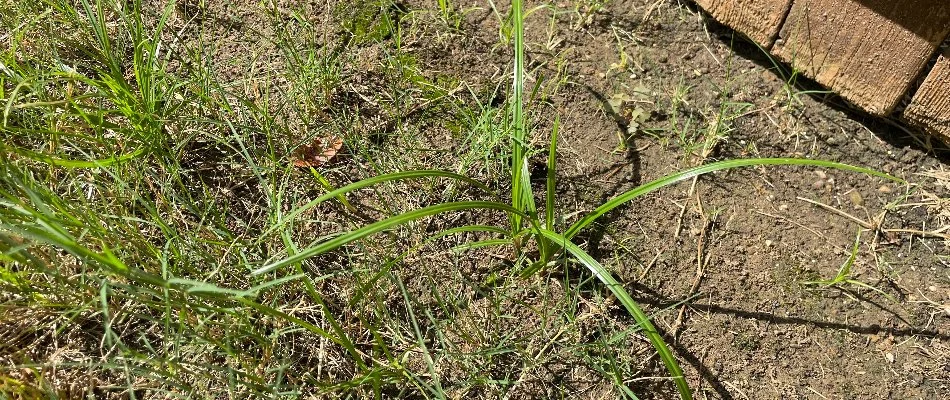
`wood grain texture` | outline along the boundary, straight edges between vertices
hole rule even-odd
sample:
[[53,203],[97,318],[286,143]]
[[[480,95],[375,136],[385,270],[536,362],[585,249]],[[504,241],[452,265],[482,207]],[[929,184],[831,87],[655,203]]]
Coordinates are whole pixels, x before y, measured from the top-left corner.
[[795,0],[772,50],[775,55],[809,77],[839,93],[844,98],[875,115],[891,114],[913,82],[919,77],[931,56],[950,31],[950,0]]
[[768,49],[772,46],[783,20],[791,5],[792,0],[696,0],[697,4],[707,11],[718,21],[744,34],[764,48]]
[[911,103],[904,112],[904,118],[909,122],[927,132],[936,136],[950,146],[950,50],[947,50],[940,58],[912,99]]

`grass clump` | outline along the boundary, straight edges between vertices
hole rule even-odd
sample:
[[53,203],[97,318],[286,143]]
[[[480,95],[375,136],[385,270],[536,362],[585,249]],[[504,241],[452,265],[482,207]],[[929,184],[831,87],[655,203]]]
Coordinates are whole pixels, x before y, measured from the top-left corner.
[[[605,203],[570,226],[562,234],[553,230],[556,218],[555,199],[557,125],[552,133],[550,143],[544,217],[539,214],[530,180],[528,157],[530,150],[526,141],[526,124],[523,108],[524,58],[524,27],[521,1],[515,0],[512,7],[514,62],[514,79],[510,106],[511,156],[511,185],[510,203],[495,201],[472,201],[443,203],[403,213],[339,235],[331,239],[301,250],[294,255],[269,263],[253,272],[258,275],[295,265],[304,260],[330,251],[357,240],[427,216],[453,211],[488,210],[500,211],[508,215],[510,224],[507,230],[489,226],[475,225],[453,228],[436,236],[467,231],[483,231],[502,235],[501,239],[484,242],[479,245],[514,245],[516,258],[529,257],[528,266],[521,275],[536,273],[559,257],[568,255],[589,269],[613,294],[637,322],[657,351],[683,399],[691,398],[690,391],[679,365],[657,329],[624,288],[607,269],[571,240],[602,216],[622,205],[660,188],[704,174],[733,168],[768,165],[803,165],[842,169],[890,179],[897,179],[876,171],[828,161],[781,158],[745,159],[717,162],[678,172],[640,186],[616,197]],[[415,171],[382,176],[362,182],[369,186],[378,180],[408,179],[422,173],[475,183],[462,176],[434,171]],[[532,241],[537,244],[538,255],[533,258],[524,251]],[[353,188],[341,188],[335,195],[351,191],[363,183],[359,183]],[[330,200],[329,193],[321,199]]]
[[[470,118],[494,147],[500,135],[509,141],[507,152],[469,153],[466,163],[503,154],[506,182],[500,185],[466,176],[467,166],[454,171],[402,168],[346,184],[325,171],[311,171],[320,195],[294,187],[285,158],[300,138],[295,129],[318,124],[291,118],[282,111],[295,108],[315,120],[330,117],[335,134],[344,134],[351,115],[327,113],[345,78],[343,58],[349,48],[395,35],[398,51],[401,11],[377,2],[353,12],[338,48],[306,51],[287,45],[281,48],[299,80],[288,80],[295,96],[313,93],[312,103],[283,104],[252,100],[228,84],[209,80],[199,61],[192,79],[171,73],[169,53],[161,47],[174,6],[148,11],[136,0],[128,10],[83,0],[78,6],[50,0],[35,9],[24,6],[13,13],[36,15],[34,24],[10,30],[22,46],[30,29],[62,23],[90,44],[46,52],[13,47],[2,52],[0,79],[4,107],[0,163],[0,275],[3,314],[21,314],[26,322],[8,329],[19,333],[14,342],[36,352],[3,348],[5,363],[36,372],[52,367],[38,360],[55,359],[76,382],[94,376],[109,383],[76,390],[78,395],[144,397],[301,397],[303,388],[313,386],[316,393],[395,398],[412,392],[441,399],[451,388],[441,377],[434,345],[454,351],[439,320],[461,314],[461,300],[432,290],[432,309],[417,308],[412,289],[393,268],[429,242],[462,236],[458,248],[511,247],[505,259],[524,278],[558,266],[583,265],[623,306],[638,325],[602,343],[605,349],[637,332],[650,340],[682,399],[692,397],[685,376],[659,330],[610,271],[578,244],[581,235],[604,215],[648,193],[697,176],[734,168],[773,165],[803,165],[841,169],[895,180],[877,171],[826,161],[774,158],[720,161],[677,172],[622,193],[567,226],[556,205],[558,123],[553,126],[548,146],[544,189],[532,187],[528,120],[524,112],[525,52],[522,1],[512,3],[513,83],[501,128],[495,110],[486,106]],[[402,212],[404,204],[372,206],[347,198],[362,189],[386,190],[421,178],[453,183],[440,191],[448,200]],[[429,216],[467,211],[476,217],[504,215],[507,225],[491,219],[441,227],[410,248],[364,243],[367,237],[419,223]],[[4,370],[1,389],[20,395],[61,391],[52,375]],[[61,339],[58,332],[73,334],[80,351],[101,356],[56,359],[49,353]],[[485,363],[470,358],[469,386],[496,384],[501,378],[477,372]],[[602,360],[593,362],[632,397],[621,376],[623,368]],[[499,345],[477,356],[500,358],[513,351],[509,345]],[[456,12],[451,2],[439,2],[442,17],[449,20]],[[451,332],[489,343],[487,332]],[[349,214],[318,213],[338,201]],[[337,257],[316,268],[309,260],[328,253]],[[350,262],[360,255],[376,265],[371,270]],[[355,282],[343,295],[333,290],[340,280]],[[539,360],[548,345],[528,351]],[[370,161],[369,171],[388,170]],[[149,11],[156,17],[148,22],[140,16]],[[584,358],[599,352],[581,348]],[[366,308],[365,312],[343,313],[350,308]],[[499,282],[478,283],[487,290]]]

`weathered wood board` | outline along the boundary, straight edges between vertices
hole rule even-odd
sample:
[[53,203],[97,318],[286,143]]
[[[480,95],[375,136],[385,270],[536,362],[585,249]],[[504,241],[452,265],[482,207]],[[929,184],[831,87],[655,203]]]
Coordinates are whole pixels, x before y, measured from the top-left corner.
[[856,105],[875,115],[887,115],[892,113],[912,84],[921,74],[929,59],[950,32],[950,0],[795,0],[772,50],[775,55],[809,77],[832,89]]
[[764,48],[769,49],[775,40],[782,22],[793,0],[696,0],[697,4],[707,11],[718,21],[744,34]]
[[940,58],[912,99],[911,103],[904,112],[904,118],[909,122],[927,132],[936,136],[950,146],[950,50],[947,50]]

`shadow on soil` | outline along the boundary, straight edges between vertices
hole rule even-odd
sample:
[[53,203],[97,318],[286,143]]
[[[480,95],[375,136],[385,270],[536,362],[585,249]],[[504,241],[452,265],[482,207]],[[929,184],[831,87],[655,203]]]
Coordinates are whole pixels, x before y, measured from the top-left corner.
[[[943,340],[950,340],[950,333],[939,330],[910,327],[901,328],[893,327],[886,327],[875,324],[865,326],[861,325],[814,320],[806,318],[781,316],[766,312],[754,311],[725,307],[714,304],[706,304],[686,303],[691,309],[701,312],[721,314],[728,314],[738,318],[757,320],[774,324],[808,326],[825,330],[844,330],[859,334],[887,334],[897,337],[905,337],[918,336]],[[687,349],[677,341],[667,341],[668,345],[684,360],[692,366],[706,383],[723,399],[731,399],[735,398],[709,367],[695,354]],[[649,287],[639,284],[633,284],[635,292],[642,295],[631,295],[637,303],[649,305],[654,309],[660,310],[675,308],[682,302],[667,298]],[[657,327],[662,335],[668,336],[662,329]],[[882,309],[886,308],[876,303],[871,303]],[[897,317],[902,321],[910,325],[904,318]],[[897,315],[894,311],[886,310],[892,314]]]

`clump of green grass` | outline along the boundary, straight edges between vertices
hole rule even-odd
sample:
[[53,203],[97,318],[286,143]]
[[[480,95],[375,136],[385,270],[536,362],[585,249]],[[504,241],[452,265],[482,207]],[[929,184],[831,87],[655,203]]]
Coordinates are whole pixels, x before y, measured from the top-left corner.
[[[83,26],[92,43],[75,53],[31,58],[5,51],[0,76],[4,109],[0,163],[0,280],[3,308],[26,313],[55,332],[77,330],[95,338],[81,343],[101,358],[77,360],[71,367],[81,371],[118,375],[105,394],[141,397],[146,395],[295,397],[302,386],[317,386],[317,392],[396,397],[408,391],[444,398],[447,386],[438,373],[427,329],[436,329],[439,343],[447,347],[432,313],[415,311],[409,288],[391,268],[429,241],[475,232],[492,238],[463,244],[464,248],[509,246],[515,250],[508,258],[524,277],[571,259],[582,265],[618,299],[656,350],[682,398],[691,397],[685,376],[659,330],[608,269],[578,245],[580,235],[607,213],[646,194],[681,181],[732,168],[771,165],[805,165],[842,169],[897,180],[883,173],[832,162],[783,158],[722,161],[680,171],[625,192],[565,227],[556,205],[558,123],[554,124],[547,151],[547,173],[541,206],[531,183],[529,131],[524,109],[524,17],[521,0],[512,2],[513,81],[503,130],[510,140],[506,170],[505,195],[492,185],[457,172],[421,168],[385,173],[337,187],[322,172],[312,175],[325,193],[305,203],[291,185],[289,168],[282,165],[288,131],[270,104],[259,105],[214,82],[169,75],[159,39],[173,8],[163,8],[155,25],[144,24],[140,1],[125,11],[83,1],[79,7],[51,0],[41,15]],[[351,230],[352,222],[346,217],[319,219],[312,212],[337,200],[349,211],[362,207],[345,196],[388,183],[436,178],[475,188],[481,199],[443,202],[400,213]],[[374,259],[379,269],[315,268],[305,261],[330,252],[345,260],[356,255],[336,251],[344,245],[436,215],[458,211],[506,216],[507,224],[476,223],[447,227],[411,247]],[[303,77],[294,90],[317,92],[314,103],[299,106],[314,113],[327,105],[341,76],[340,50],[287,54]],[[359,11],[346,27],[354,37],[378,38],[394,32],[393,22],[368,21],[374,13]],[[30,393],[36,388],[54,392],[55,386],[47,380],[6,371],[1,384],[15,393]],[[205,170],[192,153],[212,148],[229,168],[220,176]],[[327,288],[339,274],[358,282],[350,300],[334,298]],[[38,369],[47,367],[25,353],[4,349],[9,364]],[[339,310],[361,304],[367,298],[371,312],[341,319]],[[320,355],[292,349],[296,343],[314,344]],[[435,294],[437,307],[451,311],[454,303]],[[383,283],[391,290],[388,300],[372,291]],[[401,298],[401,316],[384,301]],[[228,202],[222,193],[242,192],[240,201]],[[373,320],[402,320],[397,327],[384,326]],[[492,124],[492,110],[485,110],[480,123]],[[336,363],[325,363],[326,353],[336,353]],[[293,366],[304,370],[292,376],[286,372]],[[450,2],[441,2],[443,12],[451,11]]]
[[[877,171],[829,161],[783,158],[739,159],[712,163],[674,173],[628,191],[603,204],[561,232],[555,231],[555,222],[558,218],[555,204],[557,123],[551,135],[547,165],[548,170],[544,214],[539,214],[530,180],[526,121],[523,109],[524,57],[524,23],[521,0],[514,0],[512,8],[514,60],[512,93],[509,116],[511,136],[510,202],[506,203],[496,200],[448,202],[421,208],[394,216],[339,235],[281,259],[270,262],[254,271],[254,275],[266,274],[279,269],[298,265],[302,261],[336,249],[346,244],[428,216],[455,211],[492,210],[507,214],[510,223],[507,229],[493,226],[473,225],[454,227],[435,236],[465,232],[489,232],[501,237],[479,245],[514,245],[516,258],[527,256],[525,252],[531,243],[537,244],[538,254],[521,273],[526,276],[536,273],[560,257],[570,256],[590,270],[613,294],[636,321],[657,351],[683,399],[691,398],[690,390],[676,359],[662,337],[649,318],[608,270],[572,240],[601,217],[620,206],[658,189],[701,175],[734,168],[773,165],[802,165],[841,169],[898,181],[899,179]],[[469,183],[491,193],[490,189],[475,181],[454,173],[435,171],[406,171],[367,179],[339,189],[313,201],[308,207],[363,187],[390,180],[414,179],[425,176],[443,177]]]
[[[315,308],[294,312],[283,311],[285,293],[305,292],[331,279],[333,275],[289,276],[264,282],[248,280],[247,273],[284,241],[294,242],[292,229],[265,229],[283,218],[286,199],[298,196],[288,184],[286,133],[272,107],[255,103],[199,73],[183,77],[168,73],[169,52],[161,38],[174,7],[145,11],[138,0],[122,10],[102,2],[19,2],[11,13],[36,17],[28,23],[12,20],[15,47],[0,52],[0,96],[4,115],[0,132],[0,296],[3,329],[18,334],[0,346],[0,392],[14,397],[40,391],[52,397],[166,396],[225,397],[234,395],[290,397],[302,383],[288,380],[286,370],[301,354],[281,341],[294,334],[305,338],[298,343],[319,343],[342,350],[358,372],[350,376],[347,365],[321,367],[316,377],[302,373],[304,382],[327,391],[326,376],[337,376],[339,385],[392,381],[398,369],[366,363],[336,322],[322,294],[312,299]],[[100,384],[69,389],[69,382],[95,382]],[[52,38],[79,37],[76,47]],[[141,17],[146,11],[158,13],[149,22]],[[71,355],[55,362],[55,350]]]

